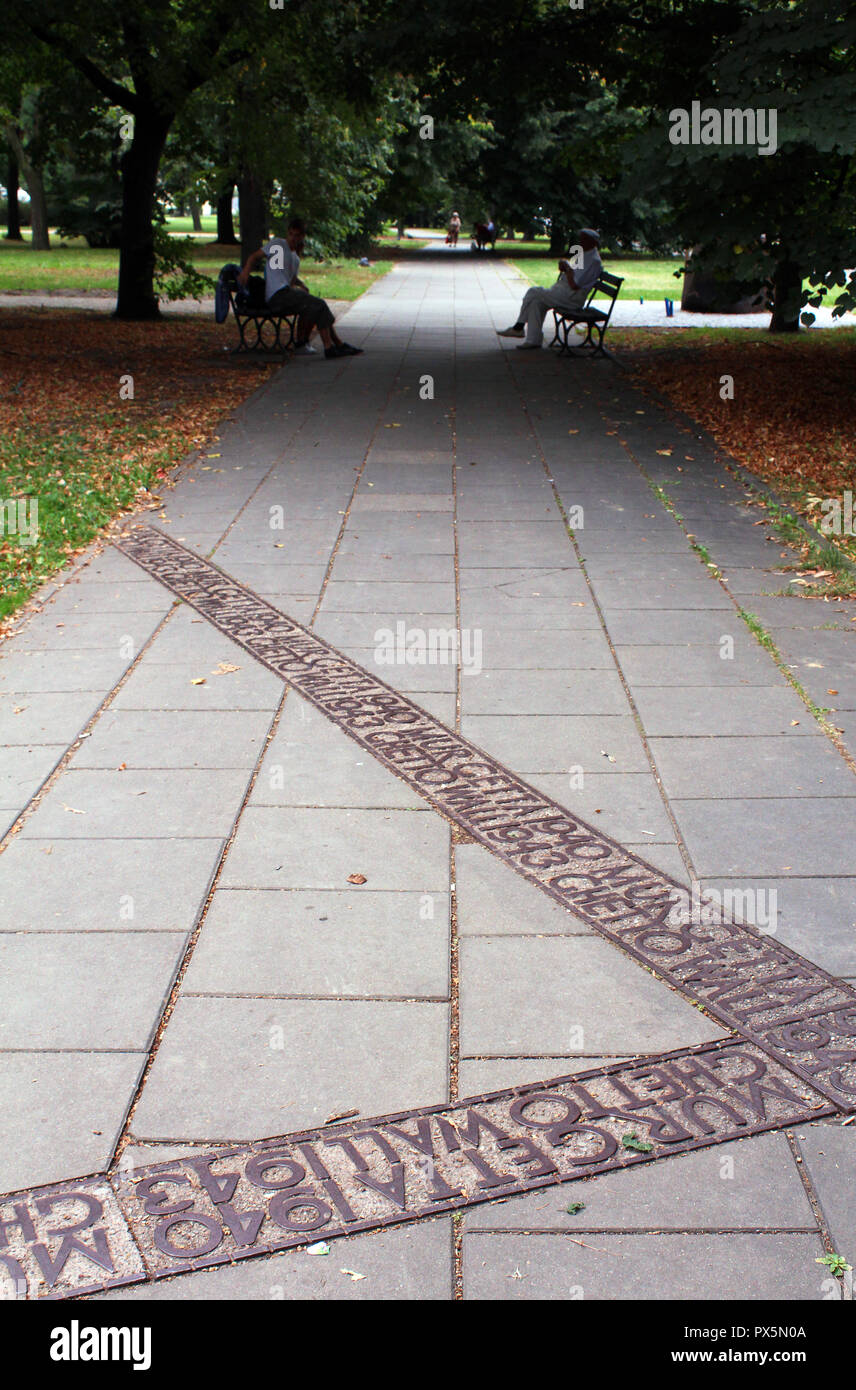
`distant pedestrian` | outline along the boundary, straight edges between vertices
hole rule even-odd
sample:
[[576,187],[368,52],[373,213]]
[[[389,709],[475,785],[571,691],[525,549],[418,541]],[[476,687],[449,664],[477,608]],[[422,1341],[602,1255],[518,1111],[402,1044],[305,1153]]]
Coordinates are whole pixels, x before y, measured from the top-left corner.
[[454,247],[457,246],[460,230],[462,225],[460,216],[457,211],[453,211],[448,226],[448,231],[446,243]]

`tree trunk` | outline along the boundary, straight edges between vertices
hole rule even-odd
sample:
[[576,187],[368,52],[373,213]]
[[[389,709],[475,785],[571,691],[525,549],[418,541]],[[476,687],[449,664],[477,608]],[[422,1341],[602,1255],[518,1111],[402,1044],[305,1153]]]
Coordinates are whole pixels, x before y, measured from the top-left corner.
[[120,319],[145,320],[159,317],[160,313],[154,289],[155,262],[153,224],[158,168],[173,116],[150,109],[136,114],[132,143],[122,158],[122,189],[123,197],[118,294],[115,316]]
[[189,208],[192,221],[192,228],[194,233],[201,233],[203,229],[201,218],[201,206],[199,202],[195,200],[190,200]]
[[248,170],[243,172],[239,180],[239,208],[242,263],[266,241],[268,218],[264,186],[252,171]]
[[42,171],[33,164],[22,141],[18,130],[13,123],[7,122],[5,129],[6,138],[15,156],[30,199],[31,225],[31,247],[35,250],[50,250],[47,209]]
[[234,182],[230,182],[221,192],[216,204],[217,224],[217,243],[225,245],[238,245],[239,241],[235,233],[232,210],[232,203],[234,187]]
[[37,170],[31,167],[27,172],[28,191],[30,195],[31,227],[31,249],[43,251],[50,249],[50,241],[47,209],[44,184],[41,170]]
[[19,200],[18,196],[19,184],[19,169],[18,162],[11,150],[8,156],[6,185],[7,189],[7,228],[4,239],[15,241],[22,241],[20,222]]
[[778,262],[773,277],[773,306],[769,328],[771,332],[799,332],[799,322],[802,279],[800,268],[794,263],[786,255]]
[[567,250],[567,229],[554,218],[551,222],[550,233],[550,252],[560,256],[564,256]]

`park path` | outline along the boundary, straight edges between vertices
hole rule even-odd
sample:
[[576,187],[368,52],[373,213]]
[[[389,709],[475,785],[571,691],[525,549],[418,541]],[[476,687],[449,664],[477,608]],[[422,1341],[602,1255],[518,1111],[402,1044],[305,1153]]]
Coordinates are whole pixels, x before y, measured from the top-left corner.
[[[390,1112],[720,1038],[719,1026],[473,843],[463,843],[425,802],[296,694],[118,551],[108,548],[79,569],[4,645],[0,666],[2,856],[0,860],[0,1192],[105,1169],[118,1153],[141,1163],[322,1123],[334,1114]],[[777,937],[836,975],[856,979],[856,795],[852,762],[831,742],[737,611],[757,613],[811,694],[837,689],[835,722],[856,752],[855,607],[763,596],[782,587],[780,547],[764,540],[738,486],[701,435],[686,433],[631,387],[615,365],[520,353],[494,335],[513,316],[521,282],[502,262],[452,259],[400,264],[348,311],[347,336],[367,349],[359,359],[292,361],[221,427],[217,441],[181,473],[155,522],[588,821],[680,882],[778,895]],[[585,1183],[585,1216],[568,1221],[566,1188],[550,1188],[463,1215],[348,1239],[346,1265],[296,1252],[166,1281],[153,1292],[168,1297],[361,1297],[481,1298],[824,1297],[823,1242],[854,1256],[853,1131],[832,1122],[743,1141]],[[400,646],[459,629],[463,664],[400,660]],[[691,547],[688,530],[728,577],[720,584]]]

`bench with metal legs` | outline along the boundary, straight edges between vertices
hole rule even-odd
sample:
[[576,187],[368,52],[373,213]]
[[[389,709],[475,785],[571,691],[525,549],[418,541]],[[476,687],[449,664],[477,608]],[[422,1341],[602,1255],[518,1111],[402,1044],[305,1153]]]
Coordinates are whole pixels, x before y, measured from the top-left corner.
[[[554,308],[554,335],[550,346],[560,354],[577,355],[602,355],[616,360],[611,352],[604,347],[603,340],[624,278],[603,272],[591,290],[585,304],[578,309],[568,309]],[[571,344],[570,335],[578,324],[585,324],[586,332],[582,342]],[[610,299],[608,310],[595,308],[593,302],[595,296]]]

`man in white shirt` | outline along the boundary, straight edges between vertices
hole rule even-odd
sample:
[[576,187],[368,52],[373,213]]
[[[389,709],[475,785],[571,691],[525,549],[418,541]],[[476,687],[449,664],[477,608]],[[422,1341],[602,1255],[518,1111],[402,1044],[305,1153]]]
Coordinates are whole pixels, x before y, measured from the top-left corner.
[[275,237],[249,256],[238,277],[239,284],[246,287],[251,271],[264,259],[265,291],[265,309],[273,315],[299,314],[295,351],[301,355],[314,353],[308,340],[316,327],[325,349],[325,358],[359,355],[362,350],[343,342],[335,331],[333,314],[325,300],[311,294],[306,286],[298,277],[300,266],[300,253],[306,233],[305,223],[299,218],[292,218],[288,225],[285,238]]
[[517,321],[510,327],[497,333],[501,337],[525,338],[525,342],[518,345],[521,350],[541,349],[542,345],[543,322],[549,308],[571,309],[581,307],[585,302],[588,293],[603,272],[603,265],[598,249],[600,236],[593,228],[583,228],[579,234],[579,245],[582,250],[582,265],[573,266],[566,260],[558,261],[559,275],[554,285],[548,288],[532,287],[524,295]]

